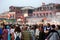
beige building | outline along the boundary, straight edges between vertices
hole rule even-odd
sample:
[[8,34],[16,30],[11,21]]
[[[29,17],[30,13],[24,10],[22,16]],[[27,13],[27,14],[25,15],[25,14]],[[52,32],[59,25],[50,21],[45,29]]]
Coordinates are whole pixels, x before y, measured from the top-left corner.
[[5,12],[0,14],[0,18],[11,19],[15,19],[15,12]]

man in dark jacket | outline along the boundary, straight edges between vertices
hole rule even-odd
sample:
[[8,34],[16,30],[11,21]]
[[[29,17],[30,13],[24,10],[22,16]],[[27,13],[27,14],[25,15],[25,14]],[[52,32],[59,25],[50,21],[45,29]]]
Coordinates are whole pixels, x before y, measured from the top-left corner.
[[37,40],[45,40],[45,34],[43,28],[44,27],[40,27],[39,39]]
[[47,40],[59,40],[59,34],[55,29],[56,26],[54,25],[52,25],[52,29],[53,30],[49,31],[47,38]]

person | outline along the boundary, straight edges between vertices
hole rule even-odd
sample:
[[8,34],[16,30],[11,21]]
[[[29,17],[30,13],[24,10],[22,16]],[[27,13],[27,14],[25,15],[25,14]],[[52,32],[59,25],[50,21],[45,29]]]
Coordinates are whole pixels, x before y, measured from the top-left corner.
[[22,39],[25,40],[31,40],[31,32],[27,30],[27,26],[24,26],[23,28],[22,35]]
[[57,30],[59,34],[59,39],[60,37],[60,25],[57,25],[58,29],[59,30]]
[[3,39],[1,40],[8,40],[8,31],[5,25],[3,28],[3,36],[2,34]]
[[20,27],[18,25],[15,29],[14,36],[14,40],[21,40],[21,36],[22,36]]
[[10,27],[8,23],[6,26],[6,28],[8,31],[8,40],[11,40],[10,35]]
[[10,39],[13,40],[14,40],[14,30],[15,30],[13,25],[11,25],[10,28]]
[[14,30],[15,30],[13,25],[11,25],[10,30],[11,35],[13,32],[14,34]]
[[45,29],[49,32],[51,30],[51,26],[48,22],[47,25],[47,29]]
[[46,38],[48,35],[49,31],[51,31],[51,27],[50,23],[47,23],[46,28],[45,26],[46,30],[44,30]]
[[52,29],[53,30],[49,31],[47,38],[47,40],[59,40],[59,34],[55,29],[56,26],[54,25],[52,25]]
[[45,34],[47,30],[47,26],[45,25],[43,25],[44,30]]
[[32,40],[35,40],[35,36],[34,27],[31,27],[30,33],[31,31]]
[[3,30],[1,24],[0,26],[0,40],[2,40],[2,36]]
[[37,40],[45,40],[45,35],[43,26],[40,25],[39,31],[40,29],[39,35],[39,39]]
[[40,30],[39,32],[39,26],[37,24],[35,34],[35,40],[38,40],[39,38],[39,34]]

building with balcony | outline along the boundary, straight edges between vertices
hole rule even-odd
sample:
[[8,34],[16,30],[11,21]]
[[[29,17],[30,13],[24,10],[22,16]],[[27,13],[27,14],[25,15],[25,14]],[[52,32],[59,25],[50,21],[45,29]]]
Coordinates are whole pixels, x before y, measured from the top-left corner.
[[51,3],[49,4],[43,4],[45,5],[41,4],[43,5],[39,7],[34,10],[33,15],[33,16],[44,17],[52,17],[56,15],[56,12],[60,11],[60,4]]
[[16,20],[17,19],[21,18],[19,17],[22,16],[22,12],[21,8],[24,8],[22,7],[10,6],[9,9],[10,12],[15,12],[16,15],[15,16]]
[[32,16],[34,8],[35,7],[27,6],[21,9],[23,14],[24,16],[24,14],[28,14],[28,16]]
[[11,19],[15,19],[15,12],[5,12],[0,14],[0,18]]
[[25,15],[23,14],[28,14],[28,16],[32,16],[33,11],[34,7],[29,6],[21,7],[11,6],[9,7],[10,11],[11,12],[15,12],[16,13],[15,17],[16,15],[16,19],[22,18],[20,17]]
[[[27,20],[30,21],[28,22],[30,25],[31,23],[38,23],[38,22],[42,22],[43,19],[46,24],[47,22],[53,22],[53,23],[56,22],[57,23],[58,20],[60,20],[60,19],[59,19],[60,17],[59,18],[57,18],[57,15],[59,15],[60,14],[60,4],[50,3],[50,4],[42,4],[41,6],[34,9],[34,11],[33,11],[33,16],[32,17],[28,17]],[[55,19],[57,18],[58,20]],[[54,20],[53,20],[54,19]],[[35,22],[34,22],[35,21]]]
[[29,6],[19,7],[14,6],[10,6],[9,8],[10,10],[8,11],[13,12],[15,12],[15,19],[20,22],[25,22],[26,21],[26,17],[29,16],[27,17],[32,16],[34,8],[34,7]]
[[[28,21],[30,18],[32,20],[41,20],[39,21],[44,20],[50,21],[54,19],[55,20],[58,13],[60,13],[60,4],[51,3],[49,4],[44,4],[46,3],[43,4],[39,7],[35,8],[30,6],[18,7],[14,6],[10,6],[9,9],[10,9],[9,12],[15,12],[15,19],[22,19],[24,22],[26,17]],[[27,18],[25,15],[25,14],[29,16]],[[34,19],[34,18],[38,18],[39,19]],[[34,23],[39,22],[37,21]]]

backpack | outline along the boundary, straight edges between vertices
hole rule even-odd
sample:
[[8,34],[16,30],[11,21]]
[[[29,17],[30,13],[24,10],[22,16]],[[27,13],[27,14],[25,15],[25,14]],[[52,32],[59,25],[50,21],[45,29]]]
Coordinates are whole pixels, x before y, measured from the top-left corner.
[[19,35],[18,37],[17,35],[16,40],[20,40]]
[[3,31],[1,27],[0,30],[0,35],[2,35]]
[[[16,40],[20,40],[19,34],[16,38]],[[16,33],[16,35],[17,35],[17,34]]]

